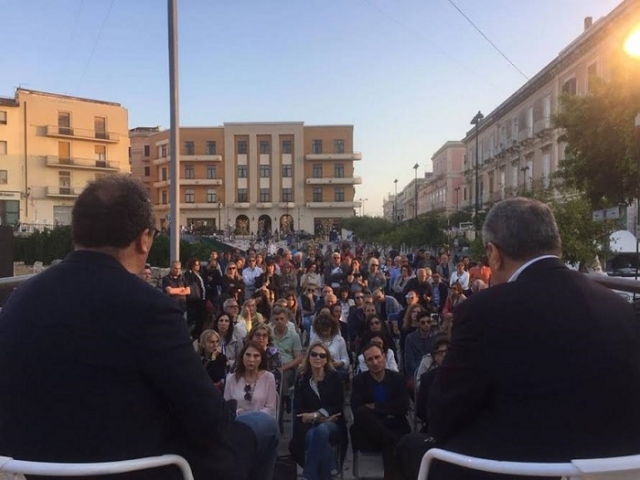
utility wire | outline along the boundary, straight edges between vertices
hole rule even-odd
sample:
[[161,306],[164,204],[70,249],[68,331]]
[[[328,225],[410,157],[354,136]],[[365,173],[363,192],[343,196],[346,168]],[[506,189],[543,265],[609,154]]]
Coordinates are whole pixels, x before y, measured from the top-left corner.
[[73,24],[67,45],[65,49],[65,53],[64,60],[59,64],[61,65],[60,70],[58,77],[62,77],[62,75],[66,68],[71,50],[72,50],[73,42],[78,23],[79,23],[79,18],[84,4],[84,0],[80,0]]
[[103,20],[99,28],[97,37],[94,43],[88,59],[86,63],[82,73],[79,78],[78,83],[76,87],[76,91],[78,91],[87,71],[93,57],[95,53],[104,27],[112,9],[115,0],[111,0],[109,7]]
[[453,0],[448,0],[449,3],[464,17],[483,38],[514,68],[527,80],[530,78],[520,70],[507,56],[478,26],[463,12]]

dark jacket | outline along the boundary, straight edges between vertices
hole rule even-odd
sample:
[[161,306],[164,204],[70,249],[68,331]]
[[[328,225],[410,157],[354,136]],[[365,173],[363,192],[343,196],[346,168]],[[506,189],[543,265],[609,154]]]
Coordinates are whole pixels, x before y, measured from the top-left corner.
[[[431,389],[428,405],[429,432],[443,448],[465,454],[493,459],[532,462],[566,462],[572,459],[637,454],[640,450],[640,327],[635,319],[632,307],[613,292],[597,284],[580,273],[571,271],[558,258],[538,260],[522,271],[516,281],[494,286],[461,303],[456,310],[450,346]],[[449,468],[437,468],[432,478],[488,478],[483,474],[452,472]]]
[[[185,456],[196,473],[228,479],[235,478],[236,455],[229,441],[233,428],[223,397],[208,377],[189,337],[182,313],[176,303],[129,272],[110,255],[86,251],[75,251],[59,264],[48,269],[21,285],[0,312],[0,453],[24,460],[64,462],[91,462],[120,460],[171,453]],[[163,478],[157,471],[152,478]]]
[[324,409],[330,415],[341,413],[337,421],[340,431],[340,442],[342,461],[346,453],[348,442],[346,423],[343,410],[344,400],[344,388],[340,375],[334,370],[329,370],[322,381],[318,385],[320,399],[309,385],[310,374],[305,374],[297,379],[293,404],[294,423],[292,439],[289,444],[290,451],[295,460],[299,465],[303,466],[305,461],[305,440],[307,432],[314,425],[302,423],[297,414],[314,412]]

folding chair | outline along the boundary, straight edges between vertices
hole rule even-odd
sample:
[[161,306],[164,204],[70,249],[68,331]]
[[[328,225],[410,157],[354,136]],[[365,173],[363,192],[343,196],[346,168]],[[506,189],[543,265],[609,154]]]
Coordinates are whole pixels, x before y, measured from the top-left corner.
[[461,466],[469,469],[506,475],[552,477],[562,477],[567,480],[585,478],[592,480],[635,480],[640,478],[640,455],[605,458],[579,459],[564,463],[543,463],[519,462],[492,460],[468,456],[440,449],[435,448],[427,451],[423,457],[419,471],[418,480],[427,480],[431,463],[433,459]]
[[358,450],[354,448],[352,454],[353,452],[353,474],[355,479],[361,479],[359,466],[360,456],[371,458],[375,458],[379,459],[379,467],[375,470],[382,472],[383,468],[381,453],[380,451],[366,450]]
[[166,455],[119,461],[95,463],[60,463],[25,461],[15,459],[8,457],[0,456],[0,472],[12,474],[13,479],[17,480],[18,475],[67,476],[110,475],[174,465],[180,469],[184,480],[193,480],[193,474],[187,461],[180,455]]

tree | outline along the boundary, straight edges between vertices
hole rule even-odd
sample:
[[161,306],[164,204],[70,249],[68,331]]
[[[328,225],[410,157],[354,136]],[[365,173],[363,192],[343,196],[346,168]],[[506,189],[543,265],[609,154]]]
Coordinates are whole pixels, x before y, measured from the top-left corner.
[[629,203],[640,196],[640,141],[636,136],[634,119],[640,111],[640,83],[636,74],[640,72],[632,72],[626,71],[613,72],[611,81],[607,82],[595,77],[589,78],[589,95],[584,96],[564,94],[560,99],[561,108],[553,120],[556,127],[563,129],[562,139],[566,141],[565,160],[559,164],[558,177],[564,181],[565,186],[584,193],[594,207],[599,208]]
[[393,224],[384,218],[378,217],[361,216],[359,217],[350,217],[341,219],[341,227],[351,231],[355,234],[357,238],[362,239],[368,242],[379,242],[382,237],[393,230]]

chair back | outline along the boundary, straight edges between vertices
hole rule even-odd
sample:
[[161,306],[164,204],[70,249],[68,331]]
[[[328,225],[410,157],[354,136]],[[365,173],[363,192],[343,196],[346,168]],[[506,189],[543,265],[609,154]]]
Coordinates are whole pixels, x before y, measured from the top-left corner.
[[191,469],[187,461],[181,456],[168,454],[159,456],[120,461],[95,463],[61,463],[26,461],[0,456],[0,472],[12,474],[15,480],[19,475],[60,476],[67,476],[110,475],[175,465],[180,469],[184,480],[194,480]]

